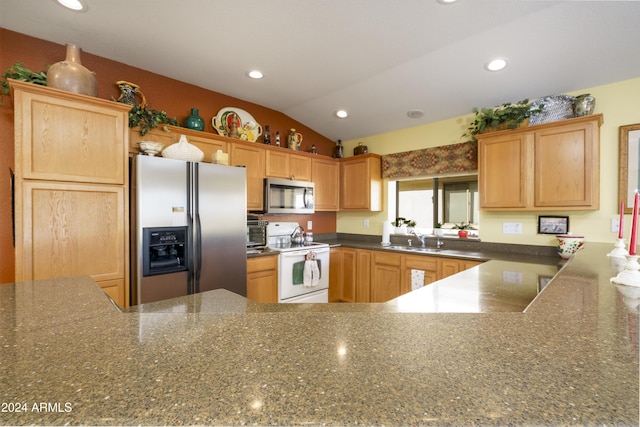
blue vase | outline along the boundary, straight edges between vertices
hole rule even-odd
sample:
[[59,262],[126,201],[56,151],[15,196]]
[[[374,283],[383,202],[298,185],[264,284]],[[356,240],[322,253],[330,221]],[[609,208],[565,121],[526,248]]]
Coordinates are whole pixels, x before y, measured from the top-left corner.
[[199,115],[199,112],[197,108],[192,108],[191,113],[185,120],[185,127],[189,129],[204,131],[205,126],[204,121]]

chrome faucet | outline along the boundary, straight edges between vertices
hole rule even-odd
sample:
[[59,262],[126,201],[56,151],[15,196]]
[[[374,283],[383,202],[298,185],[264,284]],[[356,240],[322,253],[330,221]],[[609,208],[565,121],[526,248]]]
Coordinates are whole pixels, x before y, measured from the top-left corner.
[[410,233],[415,235],[419,240],[421,244],[422,247],[426,247],[426,236],[419,233],[414,230],[413,229]]
[[444,244],[444,240],[443,242],[440,238],[440,236],[437,236],[436,248],[438,249],[442,247]]

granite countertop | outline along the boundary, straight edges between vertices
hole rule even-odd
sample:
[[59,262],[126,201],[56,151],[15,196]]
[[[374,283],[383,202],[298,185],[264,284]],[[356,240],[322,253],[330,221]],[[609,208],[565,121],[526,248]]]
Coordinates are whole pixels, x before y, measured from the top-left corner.
[[[399,299],[438,299],[427,287],[385,304],[257,304],[222,289],[140,307],[121,313],[90,278],[80,277],[0,285],[0,423],[4,425],[134,425],[573,425],[639,425],[639,323],[640,289],[612,285],[609,280],[620,269],[605,256],[613,245],[590,243],[566,264],[523,311],[468,313],[423,313]],[[487,275],[500,261],[489,261],[473,269],[479,282],[491,280]],[[463,274],[446,278],[453,286],[470,280]]]

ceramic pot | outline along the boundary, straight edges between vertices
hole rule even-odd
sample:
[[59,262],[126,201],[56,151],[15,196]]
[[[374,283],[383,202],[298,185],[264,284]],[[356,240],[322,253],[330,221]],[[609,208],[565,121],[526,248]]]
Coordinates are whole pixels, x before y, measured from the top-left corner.
[[98,94],[98,87],[96,78],[94,73],[86,68],[81,63],[81,49],[75,45],[66,44],[66,57],[64,61],[57,62],[49,67],[46,74],[47,86],[75,93],[87,95],[96,97]]
[[584,237],[580,236],[567,234],[568,235],[561,235],[555,236],[558,240],[557,252],[562,259],[568,259],[579,250],[583,247],[584,243]]
[[353,152],[354,152],[354,156],[365,154],[369,153],[368,152],[368,147],[362,144],[364,143],[360,142],[359,141],[358,146],[354,147]]
[[468,231],[466,230],[459,230],[458,232],[458,236],[461,238],[467,238],[468,236]]
[[185,127],[189,129],[204,131],[205,124],[203,119],[199,115],[199,110],[196,108],[192,108],[191,113],[185,120]]

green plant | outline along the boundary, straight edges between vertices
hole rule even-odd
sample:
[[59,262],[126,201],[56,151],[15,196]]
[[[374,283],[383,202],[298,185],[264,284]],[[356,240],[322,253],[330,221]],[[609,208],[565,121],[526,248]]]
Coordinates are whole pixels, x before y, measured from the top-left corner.
[[[12,79],[20,81],[33,83],[39,85],[46,86],[46,71],[34,72],[29,69],[19,62],[16,62],[2,74],[4,81],[0,82],[1,90],[1,95],[9,95],[10,91],[8,79]],[[0,101],[2,101],[1,96]]]
[[152,109],[148,109],[146,105],[135,104],[129,112],[129,127],[133,127],[140,126],[140,135],[145,135],[148,131],[153,129],[162,124],[166,124],[176,126],[181,126],[177,118],[168,118],[166,112]]
[[406,219],[402,217],[398,217],[394,220],[396,221],[392,221],[392,225],[395,227],[400,227],[404,225],[406,220]]
[[464,230],[475,229],[468,223],[461,222],[460,224],[456,224],[451,228],[455,229]]
[[437,222],[434,228],[442,228],[442,223],[438,222]]
[[475,106],[472,111],[475,115],[473,120],[463,136],[471,141],[476,141],[476,135],[484,132],[491,128],[502,126],[509,129],[517,128],[522,122],[533,114],[541,113],[543,106],[532,108],[527,98],[516,103],[506,103],[493,108],[485,108],[479,109]]
[[406,223],[408,227],[414,227],[416,226],[416,222],[412,220],[406,220]]

